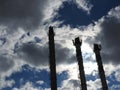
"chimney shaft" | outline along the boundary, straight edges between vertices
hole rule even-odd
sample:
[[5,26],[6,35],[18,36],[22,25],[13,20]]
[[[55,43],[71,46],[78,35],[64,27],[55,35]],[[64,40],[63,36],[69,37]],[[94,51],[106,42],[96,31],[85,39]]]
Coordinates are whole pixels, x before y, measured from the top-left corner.
[[50,26],[49,29],[49,34],[48,32],[49,38],[49,60],[50,68],[50,72],[51,86],[51,90],[57,90],[57,83],[56,80],[57,82],[56,73],[56,68],[55,55],[55,50],[54,37],[55,33],[54,35],[53,27]]
[[82,55],[81,48],[82,40],[79,40],[79,37],[75,38],[75,40],[73,42],[73,43],[76,48],[76,55],[78,63],[79,68],[79,72],[81,81],[81,86],[82,90],[87,90],[86,80],[85,75],[83,63]]
[[94,44],[94,50],[96,58],[96,59],[98,66],[99,75],[101,80],[103,90],[108,90],[108,88],[106,80],[104,71],[101,58],[100,54],[101,46],[102,45]]

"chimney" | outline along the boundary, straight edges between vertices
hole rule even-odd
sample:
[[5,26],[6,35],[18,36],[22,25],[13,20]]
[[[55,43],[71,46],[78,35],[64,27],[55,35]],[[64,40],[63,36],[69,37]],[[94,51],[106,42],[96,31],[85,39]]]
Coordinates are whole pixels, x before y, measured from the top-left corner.
[[101,46],[102,45],[94,44],[94,50],[95,54],[98,67],[99,74],[101,81],[102,85],[102,89],[104,90],[108,90],[108,88],[106,80],[104,71],[101,58],[100,54]]
[[51,86],[51,90],[57,90],[57,83],[56,80],[57,82],[56,73],[56,67],[55,54],[55,50],[54,37],[55,33],[54,35],[53,27],[51,25],[49,28],[49,34],[48,32],[49,40],[49,58],[50,70],[50,74]]
[[83,63],[82,55],[81,48],[82,41],[81,39],[80,41],[78,36],[77,39],[76,37],[74,41],[73,39],[73,43],[76,48],[76,55],[78,63],[79,68],[79,72],[81,81],[81,87],[82,89],[80,90],[87,90],[86,80],[85,75]]

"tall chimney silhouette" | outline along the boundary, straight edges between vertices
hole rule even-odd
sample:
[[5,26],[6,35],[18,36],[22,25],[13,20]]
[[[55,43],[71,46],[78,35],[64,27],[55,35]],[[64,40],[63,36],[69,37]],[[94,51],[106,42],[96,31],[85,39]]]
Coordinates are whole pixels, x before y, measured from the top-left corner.
[[54,37],[55,33],[54,35],[53,27],[51,25],[49,28],[49,34],[48,32],[49,38],[49,60],[50,68],[50,72],[51,86],[51,90],[57,90],[57,83],[56,80],[57,82],[56,73],[56,68],[55,55],[55,50]]
[[86,80],[85,75],[83,63],[82,55],[81,48],[82,41],[81,39],[80,41],[78,36],[77,39],[76,37],[74,41],[73,39],[73,43],[76,48],[76,55],[78,63],[80,76],[81,82],[81,86],[82,90],[87,90]]
[[102,45],[94,44],[94,51],[96,56],[96,60],[98,65],[99,74],[101,81],[102,85],[102,89],[104,90],[108,90],[108,88],[106,80],[104,71],[101,58],[100,54],[101,46]]

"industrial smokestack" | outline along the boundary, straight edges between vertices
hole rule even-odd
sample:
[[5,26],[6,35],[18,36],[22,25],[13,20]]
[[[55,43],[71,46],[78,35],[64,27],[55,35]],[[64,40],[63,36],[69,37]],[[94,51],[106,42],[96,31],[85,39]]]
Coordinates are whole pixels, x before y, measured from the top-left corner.
[[81,39],[80,41],[78,36],[77,39],[76,37],[74,41],[73,39],[73,43],[76,48],[76,55],[78,63],[80,76],[81,82],[81,86],[82,90],[87,90],[86,80],[84,70],[83,62],[81,48],[82,41]]
[[50,68],[50,72],[51,86],[51,90],[57,90],[57,83],[56,80],[57,82],[56,73],[56,68],[55,55],[55,50],[54,37],[55,33],[54,35],[53,27],[50,26],[49,29],[49,34],[48,32],[49,38],[49,60]]
[[94,44],[94,51],[96,56],[96,60],[98,65],[99,74],[101,81],[103,90],[108,90],[108,88],[106,80],[104,71],[101,58],[100,54],[101,46],[102,45]]

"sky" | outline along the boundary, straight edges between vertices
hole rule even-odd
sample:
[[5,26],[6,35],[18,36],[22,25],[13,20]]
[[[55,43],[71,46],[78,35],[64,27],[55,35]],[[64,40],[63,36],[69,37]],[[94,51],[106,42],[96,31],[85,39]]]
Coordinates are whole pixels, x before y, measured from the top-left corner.
[[82,45],[81,47],[84,65],[85,74],[87,82],[87,86],[88,90],[102,90],[101,82],[99,76],[95,55],[93,51],[93,47],[94,43],[101,44],[102,48],[101,53],[104,69],[109,90],[120,90],[120,47],[119,49],[120,43],[119,39],[120,37],[120,0],[0,0],[0,90],[50,90],[50,74],[49,65],[48,34],[49,26],[53,26],[55,34],[55,50],[56,54],[57,86],[58,90],[80,90],[81,86],[80,85],[80,81],[77,61],[76,58],[76,53],[75,48],[72,42],[78,36],[82,41]]

